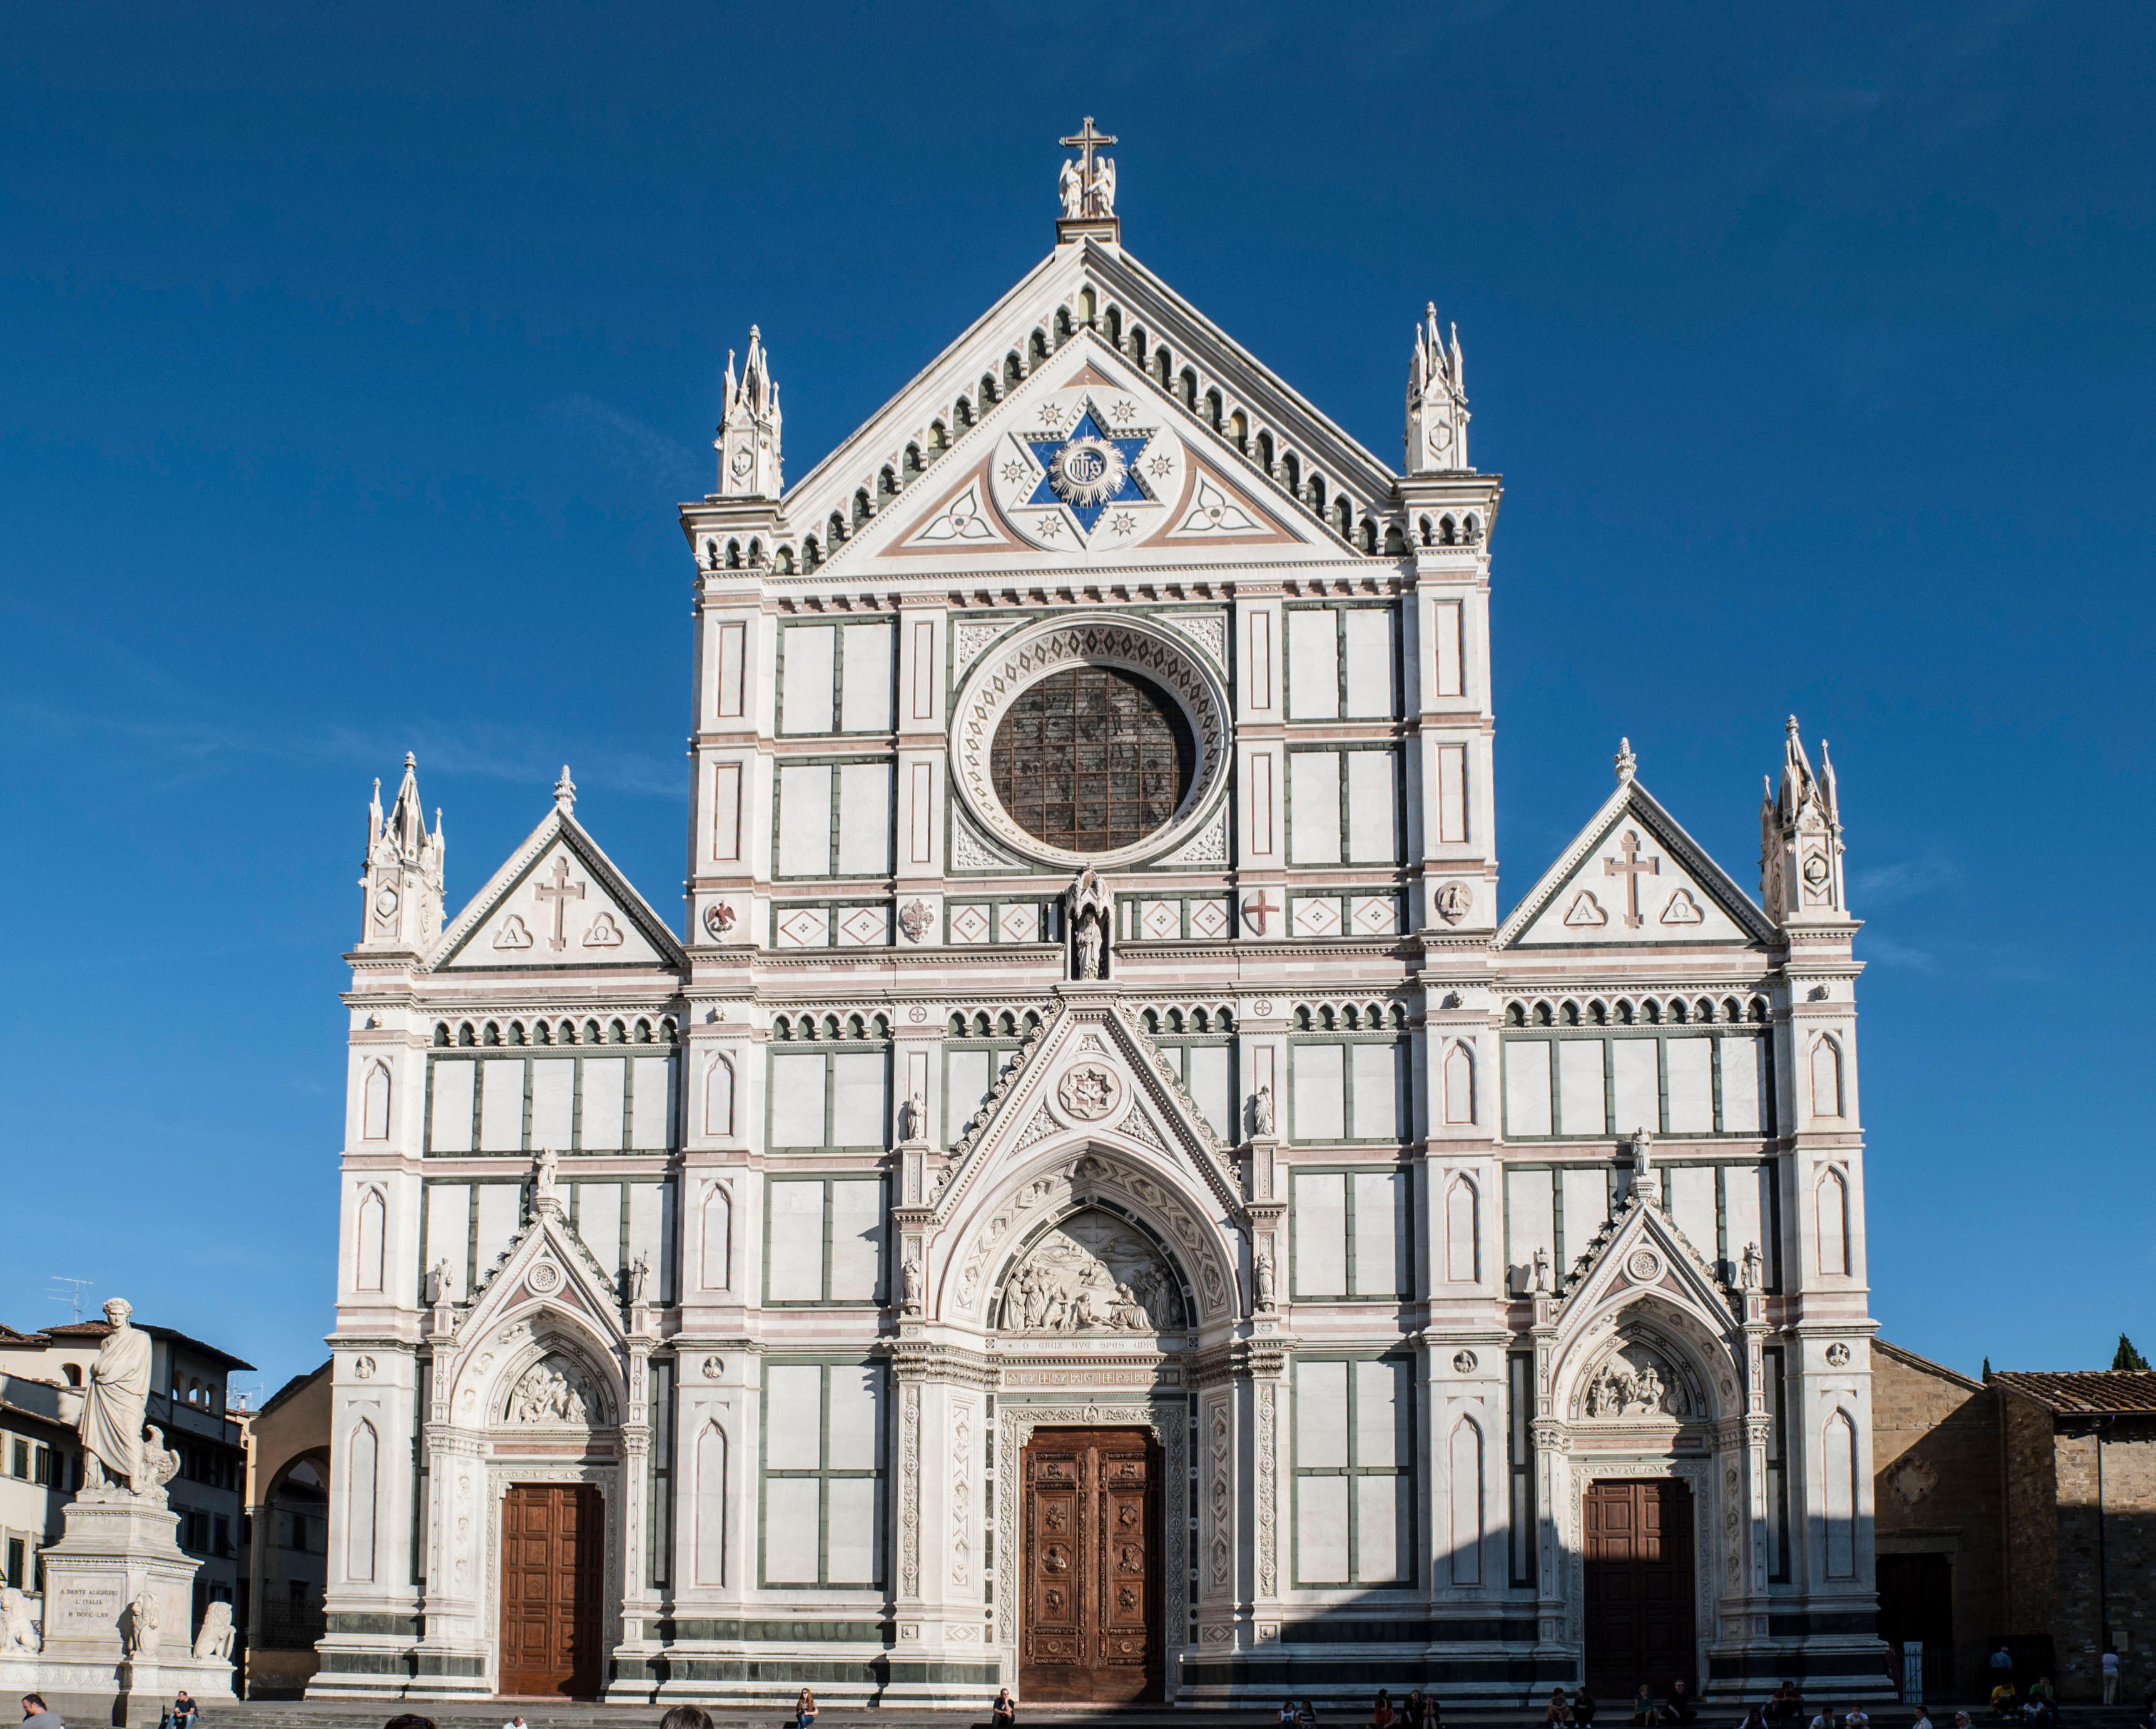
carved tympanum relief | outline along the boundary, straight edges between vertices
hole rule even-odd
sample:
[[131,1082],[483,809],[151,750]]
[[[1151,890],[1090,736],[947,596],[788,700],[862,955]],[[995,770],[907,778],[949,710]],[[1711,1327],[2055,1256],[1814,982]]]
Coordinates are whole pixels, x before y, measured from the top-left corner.
[[1004,1287],[999,1322],[1005,1331],[1051,1332],[1152,1332],[1183,1327],[1187,1322],[1177,1280],[1150,1244],[1136,1231],[1096,1210],[1077,1213],[1046,1234],[1031,1249]]
[[505,1420],[512,1424],[581,1426],[589,1422],[598,1403],[583,1372],[568,1358],[557,1354],[546,1357],[524,1372],[509,1396]]
[[1683,1378],[1658,1352],[1634,1342],[1620,1346],[1587,1380],[1581,1400],[1582,1414],[1590,1419],[1685,1417],[1694,1413]]

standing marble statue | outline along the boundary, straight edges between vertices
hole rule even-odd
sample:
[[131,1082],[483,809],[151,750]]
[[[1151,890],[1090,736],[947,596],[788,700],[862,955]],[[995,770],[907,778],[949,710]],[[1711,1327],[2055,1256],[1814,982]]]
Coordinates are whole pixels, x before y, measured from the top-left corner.
[[1080,912],[1075,934],[1078,977],[1081,980],[1098,980],[1101,976],[1101,961],[1103,941],[1101,923],[1098,915],[1089,910]]
[[84,1398],[78,1429],[85,1453],[85,1487],[95,1489],[122,1484],[140,1494],[150,1487],[141,1455],[151,1367],[151,1341],[148,1334],[128,1326],[132,1306],[117,1297],[102,1306],[111,1330],[101,1343]]

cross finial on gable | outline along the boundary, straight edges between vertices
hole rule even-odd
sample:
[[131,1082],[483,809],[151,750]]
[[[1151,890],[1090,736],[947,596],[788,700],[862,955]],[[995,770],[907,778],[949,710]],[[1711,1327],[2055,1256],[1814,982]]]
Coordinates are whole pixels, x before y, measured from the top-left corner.
[[1069,241],[1091,233],[1114,242],[1120,232],[1115,216],[1116,167],[1113,159],[1095,154],[1099,146],[1118,142],[1116,136],[1096,131],[1092,116],[1086,115],[1079,131],[1059,139],[1062,146],[1080,151],[1079,161],[1065,162],[1059,176],[1060,220],[1058,225],[1059,241]]

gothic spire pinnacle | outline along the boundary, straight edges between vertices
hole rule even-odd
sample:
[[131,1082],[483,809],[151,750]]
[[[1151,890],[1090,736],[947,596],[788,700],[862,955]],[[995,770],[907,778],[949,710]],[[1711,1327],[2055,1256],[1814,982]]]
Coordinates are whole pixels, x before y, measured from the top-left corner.
[[1797,718],[1791,715],[1785,723],[1784,754],[1779,788],[1771,778],[1763,782],[1762,808],[1762,895],[1769,916],[1784,925],[1815,919],[1840,920],[1846,917],[1841,832],[1834,771],[1823,740],[1820,772],[1815,776],[1802,743]]
[[762,343],[760,327],[752,325],[747,350],[737,377],[733,350],[729,350],[725,379],[722,418],[714,447],[720,452],[718,491],[720,496],[778,498],[783,489],[781,449],[782,417],[778,387],[770,373],[768,353]]
[[1463,380],[1463,362],[1455,325],[1452,326],[1449,346],[1434,302],[1426,302],[1424,319],[1417,327],[1412,345],[1407,396],[1406,469],[1411,474],[1467,468],[1466,428],[1469,418]]
[[375,778],[368,813],[368,844],[362,884],[365,895],[361,943],[363,947],[421,950],[439,935],[442,926],[444,849],[438,808],[434,834],[429,835],[417,787],[415,754],[408,752],[400,782],[386,818],[381,805],[381,779]]

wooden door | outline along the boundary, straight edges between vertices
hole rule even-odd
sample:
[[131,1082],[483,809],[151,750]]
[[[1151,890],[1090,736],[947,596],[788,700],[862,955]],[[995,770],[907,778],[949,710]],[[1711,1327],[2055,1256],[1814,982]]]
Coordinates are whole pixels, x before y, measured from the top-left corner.
[[1161,1697],[1163,1641],[1159,1622],[1160,1470],[1151,1436],[1142,1429],[1041,1429],[1029,1441],[1022,1460],[1024,1583],[1019,1681],[1023,1697],[1032,1701],[1126,1702]]
[[1671,1479],[1592,1481],[1586,1489],[1584,1511],[1585,1659],[1587,1684],[1611,1716],[1620,1715],[1643,1679],[1660,1697],[1679,1675],[1697,1688],[1693,1606],[1692,1506],[1689,1486]]
[[571,1485],[511,1485],[502,1513],[502,1664],[500,1689],[504,1695],[597,1696],[602,1683],[603,1503],[597,1486]]

